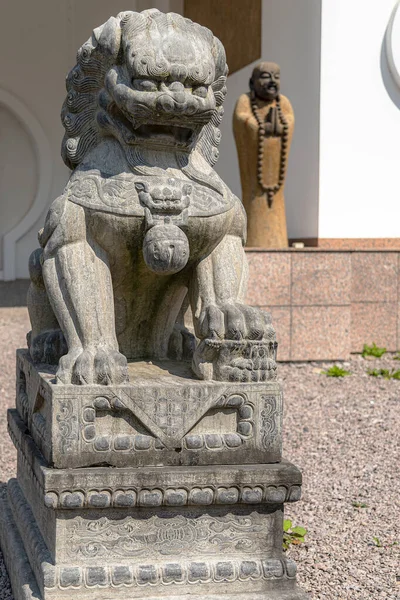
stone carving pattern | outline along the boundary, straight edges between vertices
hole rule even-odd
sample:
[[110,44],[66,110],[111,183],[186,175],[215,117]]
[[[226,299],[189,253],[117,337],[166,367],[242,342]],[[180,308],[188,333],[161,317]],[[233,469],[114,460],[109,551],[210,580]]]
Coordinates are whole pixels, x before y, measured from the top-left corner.
[[261,416],[261,423],[262,441],[263,447],[267,450],[269,449],[271,442],[278,434],[278,420],[280,417],[280,411],[278,405],[277,396],[263,396],[264,406],[261,411],[260,418]]
[[115,507],[119,508],[173,506],[205,506],[215,504],[219,505],[242,504],[280,504],[284,502],[292,502],[300,500],[301,484],[285,485],[260,485],[245,484],[236,486],[213,486],[169,488],[141,488],[135,487],[118,489],[113,491],[109,489],[83,489],[46,490],[44,500],[46,507],[54,509],[61,508],[65,509],[90,508],[104,508]]
[[[144,488],[136,487],[117,489],[113,491],[109,489],[63,489],[53,490],[49,488],[44,490],[43,485],[32,472],[31,475],[32,482],[47,508],[55,509],[59,508],[73,510],[79,508],[94,508],[98,509],[113,507],[117,508],[175,506],[203,506],[215,504],[220,505],[231,505],[239,502],[243,504],[257,504],[261,503],[274,504],[298,501],[301,495],[301,484],[264,485],[245,484],[238,486],[213,486],[170,488]],[[22,454],[22,460],[26,467],[31,466]]]
[[36,577],[39,573],[39,569],[43,571],[43,575],[46,585],[53,588],[55,584],[55,568],[52,563],[52,559],[34,517],[32,512],[25,499],[16,479],[8,481],[8,493],[12,512],[14,519],[21,531],[24,531],[24,543],[30,562],[34,569]]
[[[113,451],[152,451],[164,448],[164,444],[153,435],[139,434],[96,435],[96,410],[108,411],[129,410],[135,416],[134,411],[128,408],[116,394],[96,397],[93,403],[85,405],[82,409],[82,436],[84,441],[93,445],[93,449],[98,452],[110,451],[111,447]],[[238,414],[237,430],[223,434],[188,434],[183,437],[183,443],[188,450],[198,450],[205,447],[208,451],[223,447],[230,448],[240,447],[246,440],[252,439],[254,432],[254,406],[248,400],[245,394],[234,394],[230,395],[222,395],[211,408],[233,408],[237,410]],[[176,417],[188,410],[187,402],[176,403],[173,399],[165,397],[156,401],[155,410],[157,417],[157,424],[169,435],[176,435]]]
[[265,551],[268,524],[256,513],[246,516],[227,515],[222,517],[202,516],[191,518],[181,515],[167,519],[154,515],[149,518],[133,520],[129,517],[121,521],[112,521],[105,517],[92,521],[78,517],[67,525],[68,543],[68,555],[72,558],[117,557],[141,557],[152,558],[156,556],[178,556],[186,554],[195,547],[198,554],[218,554],[224,551],[230,552],[255,553]]
[[39,436],[40,439],[42,444],[46,442],[46,419],[39,413],[34,413],[32,417],[32,422],[31,424],[32,428],[32,432],[36,431]]
[[14,445],[17,449],[21,460],[25,466],[25,471],[29,473],[39,497],[43,497],[44,505],[51,509],[104,508],[114,507],[119,508],[139,506],[143,507],[200,505],[253,504],[263,503],[278,504],[285,502],[294,502],[299,500],[301,495],[301,485],[296,483],[288,485],[243,484],[232,486],[195,486],[175,488],[171,487],[162,488],[121,487],[117,489],[93,489],[84,486],[77,489],[44,489],[43,483],[38,480],[36,473],[39,469],[34,468],[33,462],[37,462],[39,467],[47,467],[42,455],[38,454],[33,441],[28,438],[26,442],[31,449],[27,458],[22,440],[24,426],[21,419],[16,415],[16,423],[9,422],[8,431]]
[[202,561],[165,563],[161,564],[144,564],[136,566],[118,565],[86,567],[72,567],[66,566],[58,568],[58,576],[57,587],[61,589],[74,588],[72,589],[103,587],[135,587],[154,586],[174,584],[199,584],[233,582],[247,582],[263,580],[267,581],[281,579],[293,580],[296,575],[296,566],[293,560],[268,558],[263,560],[249,558],[249,560]]
[[[26,441],[26,445],[21,443],[21,430],[25,429],[23,422],[19,415],[15,417],[19,422],[17,433],[10,424],[10,417],[8,420],[8,433],[14,445],[18,452],[18,457],[29,476],[38,494],[43,495],[44,491],[42,483],[38,479],[36,471],[33,467],[35,461],[40,467],[47,466],[43,458],[42,454],[38,452],[36,445],[30,436]],[[26,454],[25,447],[29,447],[29,450]]]
[[16,406],[19,413],[26,425],[28,425],[29,419],[29,402],[26,385],[26,376],[23,370],[19,366],[17,374],[17,381],[16,402]]
[[[198,584],[240,581],[245,582],[262,580],[294,579],[296,574],[296,565],[292,560],[272,558],[262,559],[252,556],[247,559],[238,559],[218,560],[209,558],[195,561],[154,562],[131,565],[123,564],[80,566],[71,565],[54,566],[50,555],[30,509],[27,504],[16,480],[11,480],[8,487],[9,501],[8,506],[12,508],[13,520],[9,522],[12,527],[16,521],[25,530],[25,548],[38,581],[43,581],[43,585],[46,590],[63,589],[71,588],[75,589],[109,587],[130,587],[153,586],[171,584]],[[226,545],[240,544],[243,538],[246,543],[245,531],[252,533],[252,526],[257,540],[262,540],[263,525],[251,524],[251,515],[243,517],[235,525],[232,533],[229,514],[227,519],[214,519],[213,529],[210,534],[208,523],[200,525],[199,532],[195,537],[202,539],[206,536],[226,535],[225,540]],[[161,544],[167,551],[160,555],[168,556],[180,542],[186,535],[182,528],[168,527],[164,531],[161,524],[161,531],[156,536]],[[89,527],[97,533],[104,527],[105,519],[99,519],[100,527]],[[119,525],[113,522],[113,529]]]
[[254,408],[253,404],[249,402],[245,394],[234,394],[226,396],[222,396],[212,408],[233,408],[237,410],[238,414],[237,431],[235,432],[222,434],[189,434],[184,437],[184,444],[187,449],[201,449],[204,447],[208,449],[217,449],[222,447],[233,448],[239,447],[246,441],[252,438],[254,433]]
[[73,402],[69,399],[60,402],[60,412],[56,416],[56,421],[59,423],[58,428],[60,436],[59,444],[61,453],[66,453],[71,450],[73,442],[78,439],[78,435],[76,427],[77,421],[77,415],[74,414],[73,409]]

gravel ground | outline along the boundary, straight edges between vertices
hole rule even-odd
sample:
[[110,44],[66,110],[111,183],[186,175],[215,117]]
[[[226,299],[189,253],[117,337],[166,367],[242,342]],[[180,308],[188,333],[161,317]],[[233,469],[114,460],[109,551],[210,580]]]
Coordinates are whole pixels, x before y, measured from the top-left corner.
[[[280,364],[280,374],[285,391],[284,455],[301,468],[304,475],[303,500],[286,508],[286,517],[309,530],[304,544],[290,547],[288,553],[298,564],[298,580],[314,600],[359,600],[400,600],[400,535],[399,530],[400,508],[400,453],[399,438],[400,380],[385,380],[366,375],[367,369],[376,368],[400,369],[400,362],[386,356],[369,362],[357,356],[343,366],[353,374],[343,378],[331,378],[321,374],[321,369],[329,367],[332,363]],[[25,346],[25,335],[30,327],[26,308],[0,308],[0,355],[3,361],[0,376],[0,482],[15,474],[15,452],[6,433],[5,409],[14,404],[15,348]],[[0,600],[12,600],[8,579],[0,552]]]
[[[305,590],[311,592],[311,597],[320,599],[355,600],[400,599],[400,502],[400,456],[399,437],[400,381],[371,377],[365,371],[374,368],[400,369],[400,361],[384,357],[370,361],[356,357],[343,367],[352,372],[351,376],[335,378],[320,374],[321,364],[294,364],[281,366],[280,373],[285,390],[284,455],[301,468],[304,477],[303,498],[301,502],[286,507],[286,515],[296,524],[306,527],[308,531],[305,544],[289,549],[289,554],[298,564],[299,581]],[[355,502],[367,506],[357,508]]]
[[[0,485],[16,475],[16,452],[7,432],[6,408],[15,406],[15,348],[26,347],[26,334],[30,327],[28,313],[26,307],[5,308],[1,306],[0,311],[0,429]],[[10,586],[2,555],[0,550],[0,600],[13,600]]]

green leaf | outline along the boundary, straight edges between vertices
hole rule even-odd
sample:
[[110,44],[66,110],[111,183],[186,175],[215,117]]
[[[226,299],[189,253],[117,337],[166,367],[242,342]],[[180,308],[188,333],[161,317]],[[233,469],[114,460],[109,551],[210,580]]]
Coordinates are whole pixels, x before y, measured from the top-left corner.
[[382,544],[379,538],[375,536],[373,536],[373,541],[374,541],[376,546],[378,547],[382,547]]
[[291,531],[292,534],[297,535],[303,537],[307,534],[307,530],[303,527],[299,526],[295,526],[297,527],[293,527]]
[[390,372],[388,369],[371,369],[373,370],[368,370],[367,373],[371,376],[378,377],[382,377],[386,380],[394,379],[399,380],[400,380],[400,370],[394,371],[393,368]]
[[289,530],[292,526],[292,521],[289,519],[285,519],[283,523],[283,528],[284,532],[288,532]]
[[378,377],[380,376],[380,372],[376,369],[370,369],[367,371],[368,375],[376,377]]

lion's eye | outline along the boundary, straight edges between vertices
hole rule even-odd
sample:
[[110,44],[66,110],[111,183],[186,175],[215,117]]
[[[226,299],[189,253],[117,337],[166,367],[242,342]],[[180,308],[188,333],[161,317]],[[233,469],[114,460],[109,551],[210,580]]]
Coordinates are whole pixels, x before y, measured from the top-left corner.
[[193,95],[198,96],[204,98],[206,97],[208,92],[207,87],[204,86],[200,86],[196,88],[193,88]]
[[158,90],[158,88],[155,82],[150,80],[142,79],[133,79],[132,82],[133,87],[138,90],[142,91],[146,91],[153,92]]

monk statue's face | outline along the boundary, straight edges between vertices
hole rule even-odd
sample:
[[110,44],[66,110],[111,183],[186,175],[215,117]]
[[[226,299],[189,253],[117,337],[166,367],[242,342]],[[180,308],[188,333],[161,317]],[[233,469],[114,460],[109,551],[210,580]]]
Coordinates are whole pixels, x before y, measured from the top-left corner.
[[254,68],[252,76],[250,80],[250,88],[255,94],[259,98],[266,101],[272,101],[278,97],[280,89],[280,68],[276,63],[264,62],[258,65]]

